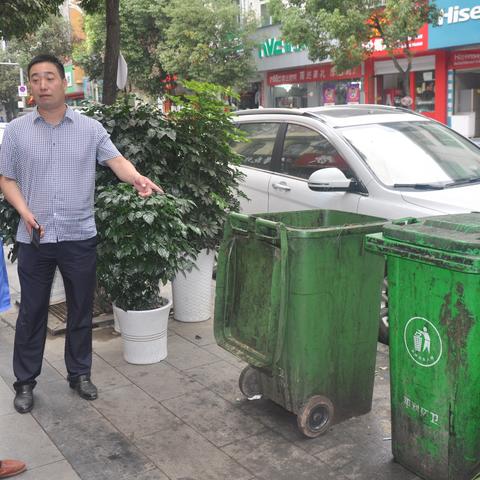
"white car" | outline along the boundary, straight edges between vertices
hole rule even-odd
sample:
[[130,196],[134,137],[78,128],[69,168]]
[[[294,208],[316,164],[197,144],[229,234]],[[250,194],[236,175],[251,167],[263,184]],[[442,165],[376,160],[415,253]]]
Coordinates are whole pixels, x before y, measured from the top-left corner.
[[[418,217],[475,211],[480,211],[480,149],[477,145],[440,123],[405,109],[375,105],[347,105],[302,109],[261,109],[236,112],[235,122],[247,135],[249,142],[235,144],[234,149],[245,158],[240,168],[245,175],[243,190],[249,200],[241,199],[242,211],[246,213],[273,212],[309,209],[330,209],[388,218]],[[380,339],[386,342],[388,338],[388,317],[385,307],[380,328]]]

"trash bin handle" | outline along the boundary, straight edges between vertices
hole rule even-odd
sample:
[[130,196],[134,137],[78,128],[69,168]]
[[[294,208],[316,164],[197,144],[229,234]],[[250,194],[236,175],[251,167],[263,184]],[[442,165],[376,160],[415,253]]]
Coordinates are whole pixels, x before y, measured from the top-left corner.
[[277,230],[280,240],[280,283],[281,287],[280,296],[279,314],[277,328],[277,340],[273,354],[272,368],[276,371],[282,370],[279,363],[284,347],[286,330],[287,312],[287,301],[289,284],[288,277],[289,272],[288,267],[288,238],[287,231],[284,225],[282,224],[277,225]]
[[408,225],[412,224],[419,223],[419,221],[417,218],[413,217],[404,217],[406,218],[402,218],[395,220],[392,221],[392,224],[397,225]]
[[232,212],[229,216],[229,222],[231,227],[234,232],[243,234],[247,235],[249,231],[248,226],[251,221],[250,216],[240,213]]
[[279,229],[280,223],[269,220],[262,218],[257,218],[255,224],[255,235],[259,238],[270,240],[280,240]]

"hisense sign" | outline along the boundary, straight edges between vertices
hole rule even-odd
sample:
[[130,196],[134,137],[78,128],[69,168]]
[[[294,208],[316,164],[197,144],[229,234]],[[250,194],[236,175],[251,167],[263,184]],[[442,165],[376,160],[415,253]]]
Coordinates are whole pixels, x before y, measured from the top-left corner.
[[480,0],[474,0],[455,1],[449,0],[438,0],[434,3],[440,11],[440,15],[437,23],[433,25],[429,25],[428,34],[428,45],[430,49],[469,45],[480,44]]
[[441,15],[439,18],[438,25],[442,26],[445,24],[451,24],[470,21],[471,20],[480,20],[480,5],[477,5],[472,8],[467,7],[463,8],[457,5],[454,6],[450,6],[446,11],[442,9],[441,11]]

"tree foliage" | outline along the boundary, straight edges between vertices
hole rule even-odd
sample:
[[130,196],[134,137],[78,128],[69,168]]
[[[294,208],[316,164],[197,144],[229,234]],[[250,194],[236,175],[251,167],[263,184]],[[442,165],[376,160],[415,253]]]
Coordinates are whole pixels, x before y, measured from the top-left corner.
[[[420,28],[426,23],[434,23],[438,17],[438,11],[434,3],[427,0],[386,0],[383,7],[376,6],[381,2],[358,0],[290,0],[287,6],[280,0],[270,0],[270,7],[274,17],[282,23],[282,31],[287,40],[295,44],[305,44],[308,48],[310,57],[313,61],[331,58],[339,71],[357,66],[373,52],[373,39],[380,39],[399,72],[405,74],[404,84],[408,93],[408,76],[413,56],[409,42],[416,37]],[[407,57],[407,66],[405,71],[397,60],[400,54]]]
[[46,20],[49,15],[59,13],[59,8],[62,4],[64,0],[2,0],[0,3],[0,35],[7,39],[15,37],[22,37],[29,33],[33,32]]
[[44,53],[50,53],[64,60],[68,59],[71,55],[72,47],[68,24],[61,16],[50,15],[46,19],[43,24],[38,27],[34,33],[28,33],[22,38],[15,38],[7,43],[7,49],[4,51],[0,51],[0,62],[8,62],[17,63],[21,66],[16,66],[0,65],[0,103],[5,106],[9,119],[12,118],[16,109],[17,95],[17,87],[20,83],[19,68],[25,70],[30,60],[35,56]]
[[160,63],[166,71],[177,74],[183,78],[201,81],[212,81],[220,85],[241,87],[246,82],[253,72],[253,62],[251,52],[254,46],[249,36],[253,30],[255,24],[248,17],[239,22],[240,14],[238,4],[230,0],[192,0],[188,2],[181,0],[172,0],[165,6],[164,11],[168,18],[165,34],[165,41],[158,46],[157,54]]
[[[128,65],[129,81],[144,92],[157,96],[161,87],[160,66],[155,54],[158,44],[163,41],[162,29],[165,22],[162,2],[153,2],[146,0],[122,0],[119,11],[120,17],[120,50]],[[85,24],[86,40],[76,47],[74,53],[75,60],[86,72],[93,79],[99,80],[103,78],[103,60],[105,52],[106,26],[104,7],[86,15]]]
[[[239,13],[237,4],[231,0],[215,0],[211,2],[196,0],[186,3],[179,0],[158,0],[153,2],[145,0],[122,0],[120,7],[120,49],[128,65],[129,71],[129,80],[139,89],[153,96],[159,95],[162,88],[162,80],[166,73],[176,73],[181,77],[201,81],[212,81],[225,86],[241,86],[253,71],[251,52],[253,45],[248,36],[253,29],[253,22],[246,19],[244,24],[238,24]],[[81,48],[76,49],[75,58],[92,78],[100,79],[99,62],[105,51],[105,26],[101,23],[105,18],[104,8],[101,13],[87,15],[86,24],[87,39]]]

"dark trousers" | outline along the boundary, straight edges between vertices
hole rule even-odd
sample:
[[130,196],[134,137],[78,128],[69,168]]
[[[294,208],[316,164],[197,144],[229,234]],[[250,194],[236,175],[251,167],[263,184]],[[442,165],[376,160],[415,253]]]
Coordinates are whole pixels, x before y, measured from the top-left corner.
[[16,381],[14,387],[26,384],[36,384],[35,378],[40,374],[46,338],[49,301],[55,270],[58,265],[64,283],[68,312],[65,345],[65,362],[69,378],[74,378],[80,375],[90,374],[92,359],[92,318],[96,271],[96,237],[81,241],[70,241],[42,244],[38,250],[30,244],[20,244],[18,255],[18,272],[21,290],[21,298],[19,315],[17,320],[15,336],[13,366]]

